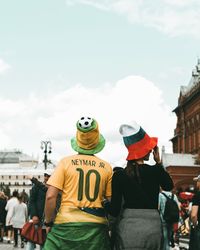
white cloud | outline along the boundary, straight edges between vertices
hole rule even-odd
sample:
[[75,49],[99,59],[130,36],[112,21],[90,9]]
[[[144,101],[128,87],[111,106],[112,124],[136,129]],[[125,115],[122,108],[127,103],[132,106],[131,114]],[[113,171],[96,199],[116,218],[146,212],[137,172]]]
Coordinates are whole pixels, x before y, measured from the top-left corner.
[[41,98],[31,95],[28,99],[21,101],[6,100],[0,99],[0,107],[7,107],[5,110],[0,108],[1,126],[0,137],[2,149],[7,146],[15,148],[23,149],[24,152],[38,154],[42,154],[40,148],[40,141],[48,139],[52,141],[53,151],[52,157],[57,160],[62,156],[74,153],[70,145],[70,139],[75,136],[76,130],[75,126],[76,122],[81,116],[86,115],[96,118],[99,124],[101,133],[103,134],[107,142],[105,149],[98,155],[115,164],[125,162],[127,151],[122,142],[122,139],[118,131],[120,125],[128,121],[135,120],[145,129],[150,136],[159,136],[159,146],[166,145],[169,151],[171,150],[169,140],[173,135],[173,131],[175,127],[175,118],[171,111],[171,108],[166,105],[163,100],[162,93],[155,84],[140,76],[130,76],[120,80],[113,85],[109,84],[103,85],[98,88],[86,88],[80,84],[61,92],[49,94]]
[[18,117],[21,113],[25,111],[25,103],[24,103],[21,101],[15,101],[7,99],[4,99],[0,98],[0,115],[1,119],[7,119],[9,117]]
[[199,4],[199,1],[195,0],[164,0],[164,2],[173,6],[187,7],[188,6]]
[[[157,0],[153,1],[137,0],[73,0],[73,3],[85,4],[90,5],[101,10],[112,11],[118,14],[126,16],[130,22],[142,24],[142,25],[156,28],[160,31],[172,36],[185,35],[191,35],[197,38],[200,38],[200,21],[199,17],[200,13],[200,0]],[[66,3],[70,5],[72,2],[71,0],[67,0]]]
[[0,58],[0,74],[4,73],[6,71],[10,68],[10,67],[11,66],[6,63]]
[[2,128],[0,130],[0,137],[1,145],[5,146],[4,147],[3,149],[6,149],[4,148],[9,147],[10,139],[8,135],[4,132]]
[[187,69],[187,68],[182,67],[178,66],[176,67],[166,69],[168,70],[164,69],[166,70],[162,72],[162,71],[158,73],[158,76],[162,79],[168,79],[169,75],[173,78],[173,77],[175,78],[179,77],[180,78],[185,76],[185,72],[189,71]]

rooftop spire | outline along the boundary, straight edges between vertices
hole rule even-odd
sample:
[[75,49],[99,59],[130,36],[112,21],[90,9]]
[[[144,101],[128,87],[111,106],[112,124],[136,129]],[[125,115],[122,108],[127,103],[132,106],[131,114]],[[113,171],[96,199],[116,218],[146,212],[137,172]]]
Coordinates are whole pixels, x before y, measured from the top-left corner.
[[199,74],[200,72],[200,58],[198,58],[196,68],[196,70]]

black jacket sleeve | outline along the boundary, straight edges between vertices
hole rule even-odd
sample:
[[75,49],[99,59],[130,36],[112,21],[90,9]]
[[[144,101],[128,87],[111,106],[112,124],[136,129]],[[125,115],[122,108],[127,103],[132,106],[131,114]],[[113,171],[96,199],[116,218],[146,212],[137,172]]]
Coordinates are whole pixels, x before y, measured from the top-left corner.
[[121,209],[122,205],[122,191],[121,187],[120,182],[122,171],[118,171],[114,173],[112,179],[112,193],[111,202],[106,204],[105,206],[108,213],[113,216],[116,217],[120,214]]
[[44,190],[45,191],[47,191],[48,188],[47,187],[44,183],[40,182],[37,178],[33,177],[31,180],[33,184],[36,184],[34,185]]
[[173,189],[174,185],[172,179],[169,174],[164,168],[162,164],[156,164],[158,165],[154,167],[157,167],[158,174],[158,178],[160,181],[160,185],[163,190],[167,191],[171,191]]
[[34,185],[31,190],[30,194],[29,205],[29,214],[31,218],[34,216],[38,216],[37,206],[37,202],[38,190],[37,186]]

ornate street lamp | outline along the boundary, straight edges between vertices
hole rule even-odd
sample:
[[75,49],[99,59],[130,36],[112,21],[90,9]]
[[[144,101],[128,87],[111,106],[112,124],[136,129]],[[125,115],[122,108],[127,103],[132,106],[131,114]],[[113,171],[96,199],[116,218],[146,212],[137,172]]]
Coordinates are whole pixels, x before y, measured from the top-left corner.
[[45,171],[47,168],[47,164],[52,162],[48,159],[48,154],[51,154],[52,151],[50,150],[52,149],[51,145],[51,141],[41,141],[41,149],[42,149],[44,153],[44,157],[43,162],[45,167]]

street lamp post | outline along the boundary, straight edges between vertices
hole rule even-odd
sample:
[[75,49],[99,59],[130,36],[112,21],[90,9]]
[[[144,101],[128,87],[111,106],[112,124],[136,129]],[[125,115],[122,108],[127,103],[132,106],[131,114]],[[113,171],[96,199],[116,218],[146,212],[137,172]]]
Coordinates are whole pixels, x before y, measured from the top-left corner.
[[51,141],[41,141],[41,149],[42,149],[44,153],[44,157],[43,162],[45,167],[45,171],[47,168],[47,164],[51,162],[48,158],[48,153],[49,155],[52,151],[50,150],[52,149],[51,145]]

